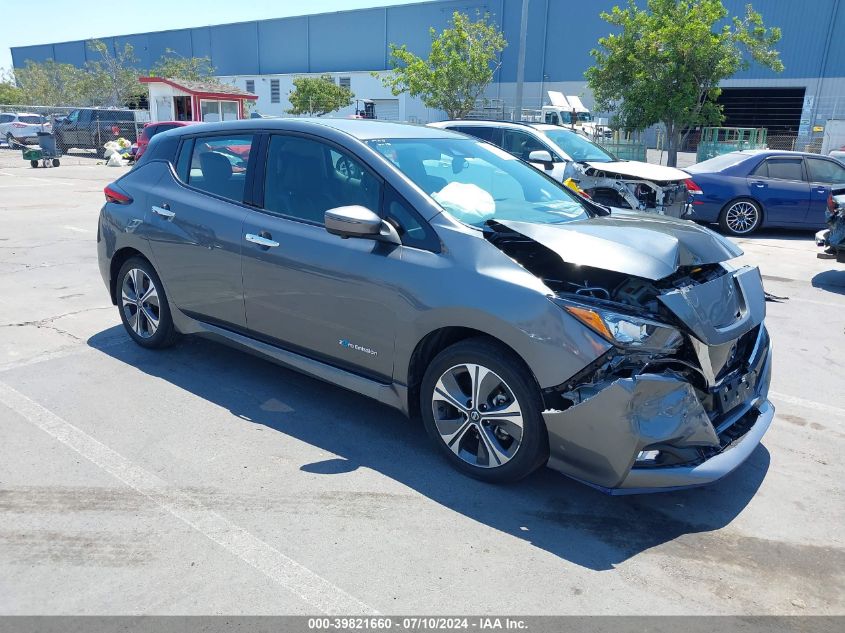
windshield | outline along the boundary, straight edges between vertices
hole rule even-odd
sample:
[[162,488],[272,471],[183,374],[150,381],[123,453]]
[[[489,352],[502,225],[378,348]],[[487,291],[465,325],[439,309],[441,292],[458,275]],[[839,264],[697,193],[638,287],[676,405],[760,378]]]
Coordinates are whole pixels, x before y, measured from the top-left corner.
[[367,141],[369,145],[396,165],[401,171],[434,199],[443,209],[462,222],[479,227],[489,220],[508,220],[544,223],[561,223],[589,217],[585,207],[576,195],[527,164],[495,146],[470,139],[384,139]]
[[544,130],[541,132],[556,144],[573,160],[577,162],[589,161],[594,162],[611,162],[617,160],[614,156],[599,146],[591,142],[578,133],[565,130]]

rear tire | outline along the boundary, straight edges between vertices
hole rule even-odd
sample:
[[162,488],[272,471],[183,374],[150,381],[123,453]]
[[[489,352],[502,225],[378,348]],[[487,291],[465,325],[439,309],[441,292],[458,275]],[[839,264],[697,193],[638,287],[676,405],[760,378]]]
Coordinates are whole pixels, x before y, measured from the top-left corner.
[[748,198],[741,198],[728,203],[719,216],[719,224],[721,231],[731,236],[741,237],[751,235],[762,225],[763,215],[759,204]]
[[39,164],[37,160],[31,160],[30,163],[31,167],[34,168],[38,168]]
[[438,354],[426,369],[420,392],[420,410],[426,430],[438,449],[455,468],[476,479],[494,483],[510,483],[522,479],[544,464],[549,454],[547,433],[541,416],[542,406],[539,389],[532,375],[521,359],[509,349],[486,338],[473,338],[455,344]]
[[52,159],[52,166],[55,167],[59,167],[60,165],[60,160],[56,158],[57,159]]
[[178,337],[161,280],[152,266],[147,260],[140,257],[132,257],[124,263],[118,274],[115,292],[121,319],[127,332],[136,343],[145,348],[156,349],[166,348],[174,344]]

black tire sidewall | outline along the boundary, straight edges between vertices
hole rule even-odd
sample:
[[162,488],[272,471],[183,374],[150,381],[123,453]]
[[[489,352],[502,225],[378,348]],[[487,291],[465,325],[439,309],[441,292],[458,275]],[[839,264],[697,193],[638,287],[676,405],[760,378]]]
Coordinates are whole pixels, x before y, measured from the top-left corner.
[[[752,235],[760,229],[763,223],[763,212],[760,204],[751,198],[739,198],[731,201],[724,207],[719,217],[719,226],[722,232],[733,237],[746,237]],[[757,223],[752,230],[742,233],[738,233],[732,230],[728,225],[726,219],[729,209],[740,202],[745,202],[754,206],[757,212]]]
[[[117,277],[115,291],[120,317],[125,329],[131,338],[140,346],[152,349],[161,348],[169,346],[174,342],[176,333],[164,288],[160,279],[152,265],[147,260],[140,257],[132,257],[122,265]],[[141,270],[148,275],[155,285],[158,294],[160,310],[158,331],[150,338],[142,338],[135,332],[129,324],[123,309],[122,303],[120,299],[123,281],[128,271],[136,268]]]
[[[508,348],[483,338],[477,338],[460,342],[442,351],[430,363],[423,378],[420,391],[420,412],[427,434],[450,463],[463,473],[480,480],[495,483],[510,483],[522,479],[544,464],[548,458],[548,439],[541,413],[542,405],[539,388],[533,376],[520,358]],[[480,364],[494,372],[507,383],[519,403],[523,416],[523,434],[522,443],[514,457],[504,465],[493,468],[480,468],[464,462],[448,448],[438,433],[431,404],[434,387],[441,375],[450,368],[465,363]]]

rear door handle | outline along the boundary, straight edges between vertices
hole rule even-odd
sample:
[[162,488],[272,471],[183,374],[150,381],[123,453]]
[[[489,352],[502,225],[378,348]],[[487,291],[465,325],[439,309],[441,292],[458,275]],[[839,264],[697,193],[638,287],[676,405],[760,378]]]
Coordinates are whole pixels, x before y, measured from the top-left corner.
[[266,248],[274,248],[280,246],[279,242],[275,241],[271,239],[260,235],[250,234],[246,234],[245,237],[246,241],[253,243]]
[[152,212],[166,219],[170,220],[176,216],[175,212],[169,210],[167,203],[160,206],[152,205]]

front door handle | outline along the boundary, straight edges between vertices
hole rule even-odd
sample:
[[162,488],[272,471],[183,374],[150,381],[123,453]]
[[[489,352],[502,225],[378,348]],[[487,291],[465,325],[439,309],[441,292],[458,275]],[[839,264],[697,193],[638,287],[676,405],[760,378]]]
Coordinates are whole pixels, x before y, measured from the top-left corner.
[[161,206],[152,205],[152,212],[159,216],[168,220],[170,220],[174,218],[176,214],[168,208],[168,204],[164,204]]
[[274,248],[280,246],[279,242],[273,240],[267,237],[264,237],[260,235],[250,234],[246,234],[245,237],[246,241],[253,243],[266,248]]

